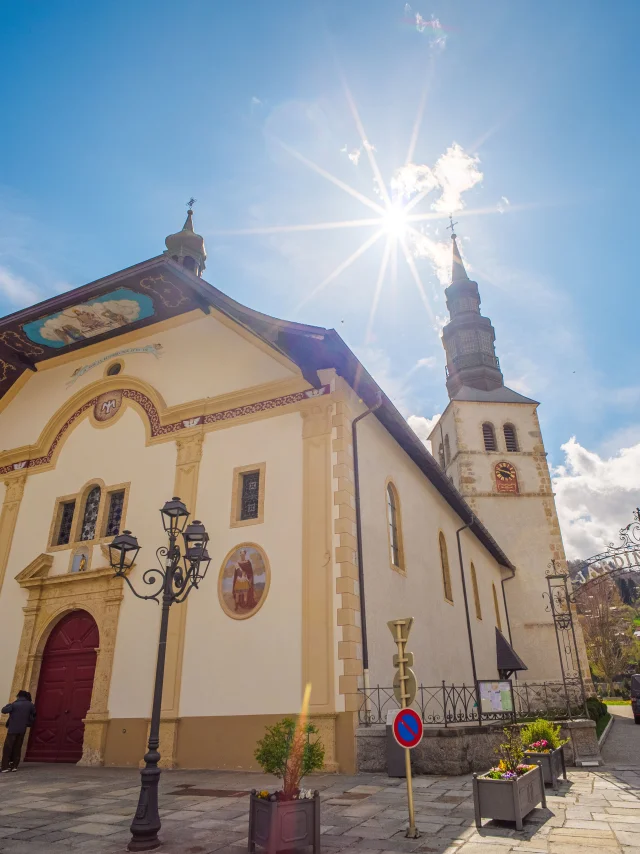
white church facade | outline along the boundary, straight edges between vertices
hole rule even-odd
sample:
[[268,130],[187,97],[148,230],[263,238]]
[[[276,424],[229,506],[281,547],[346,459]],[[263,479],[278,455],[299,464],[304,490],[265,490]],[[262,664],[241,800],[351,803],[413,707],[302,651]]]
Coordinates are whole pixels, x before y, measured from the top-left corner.
[[[6,703],[20,688],[32,691],[39,715],[27,746],[26,759],[136,766],[145,751],[152,697],[160,608],[135,597],[109,566],[108,544],[126,528],[143,547],[128,577],[139,589],[165,539],[158,510],[175,495],[209,531],[210,572],[185,603],[171,607],[161,722],[162,765],[189,768],[251,768],[254,745],[268,723],[298,712],[305,684],[312,683],[311,714],[323,733],[329,769],[352,770],[355,762],[355,733],[364,685],[391,685],[393,645],[386,621],[413,615],[411,642],[418,678],[425,686],[497,678],[496,627],[511,641],[535,680],[559,678],[554,632],[541,598],[547,562],[564,558],[535,403],[510,392],[477,354],[485,344],[472,320],[476,343],[457,364],[450,343],[459,323],[452,303],[452,329],[445,329],[451,401],[430,439],[435,450],[442,442],[442,465],[433,457],[335,331],[273,319],[241,305],[202,279],[206,257],[203,239],[194,233],[191,210],[182,231],[167,238],[167,253],[0,319],[0,694]],[[454,288],[478,292],[475,283],[457,285],[459,258],[454,238]],[[495,447],[487,444],[486,424],[492,427]],[[504,484],[495,464],[504,464]]]

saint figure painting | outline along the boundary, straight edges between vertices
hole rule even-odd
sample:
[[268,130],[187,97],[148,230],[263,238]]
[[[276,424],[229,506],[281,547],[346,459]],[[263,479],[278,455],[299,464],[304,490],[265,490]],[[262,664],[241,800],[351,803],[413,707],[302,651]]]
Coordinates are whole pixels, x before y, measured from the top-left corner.
[[260,547],[251,543],[243,543],[232,550],[225,559],[222,565],[219,578],[218,593],[221,606],[227,615],[235,619],[246,619],[256,613],[262,605],[267,595],[270,581],[270,572],[267,557]]

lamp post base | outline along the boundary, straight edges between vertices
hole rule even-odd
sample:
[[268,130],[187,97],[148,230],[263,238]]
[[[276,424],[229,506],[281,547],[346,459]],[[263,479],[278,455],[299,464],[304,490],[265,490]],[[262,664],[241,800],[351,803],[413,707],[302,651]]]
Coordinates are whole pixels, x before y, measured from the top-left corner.
[[134,852],[138,852],[155,850],[161,847],[162,843],[156,835],[155,839],[150,839],[146,840],[133,838],[129,843],[127,847],[127,851]]
[[158,806],[158,788],[161,771],[157,764],[161,756],[156,749],[151,749],[144,757],[146,765],[141,771],[141,789],[136,813],[130,827],[132,837],[127,847],[128,851],[138,852],[157,849],[162,844],[157,834],[161,827]]

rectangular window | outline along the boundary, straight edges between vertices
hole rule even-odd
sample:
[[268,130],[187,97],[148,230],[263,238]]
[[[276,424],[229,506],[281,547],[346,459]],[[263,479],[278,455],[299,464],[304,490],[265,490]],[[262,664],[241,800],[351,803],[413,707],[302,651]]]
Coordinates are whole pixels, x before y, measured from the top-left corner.
[[119,491],[115,491],[109,494],[109,504],[107,521],[104,536],[108,537],[115,536],[120,533],[120,528],[124,506],[125,493],[124,489]]
[[260,524],[264,522],[265,483],[266,463],[262,462],[234,468],[232,486],[230,527],[237,527]]
[[55,543],[57,545],[67,545],[70,541],[71,531],[76,502],[72,501],[66,502],[61,505],[60,522],[57,537]]
[[253,519],[257,519],[259,514],[259,501],[260,471],[255,471],[246,473],[242,475],[242,488],[241,499],[240,520],[243,521]]

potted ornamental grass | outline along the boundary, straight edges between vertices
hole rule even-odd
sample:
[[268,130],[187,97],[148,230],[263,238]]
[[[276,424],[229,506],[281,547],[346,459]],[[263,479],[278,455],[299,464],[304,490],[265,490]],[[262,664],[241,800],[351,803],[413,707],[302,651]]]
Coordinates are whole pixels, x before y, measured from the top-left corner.
[[259,741],[254,756],[264,772],[282,779],[282,787],[274,792],[252,790],[250,797],[250,806],[248,848],[249,852],[255,852],[256,845],[265,849],[271,854],[281,851],[300,850],[312,845],[314,854],[320,853],[320,807],[319,792],[300,787],[302,779],[311,772],[322,769],[324,762],[324,749],[318,737],[318,729],[301,714],[297,721],[292,718],[286,718],[267,729],[264,737]]
[[499,758],[498,764],[483,774],[473,774],[473,792],[476,827],[481,828],[482,818],[487,818],[515,822],[517,830],[523,830],[523,818],[527,815],[540,803],[546,808],[546,800],[542,770],[539,764],[524,764],[524,749],[521,737],[516,727],[504,728],[505,740],[496,751]]
[[520,734],[524,745],[524,756],[527,761],[540,762],[542,769],[545,784],[550,785],[557,791],[560,775],[567,779],[566,767],[563,746],[569,740],[560,738],[561,726],[545,719],[539,719],[522,727]]

